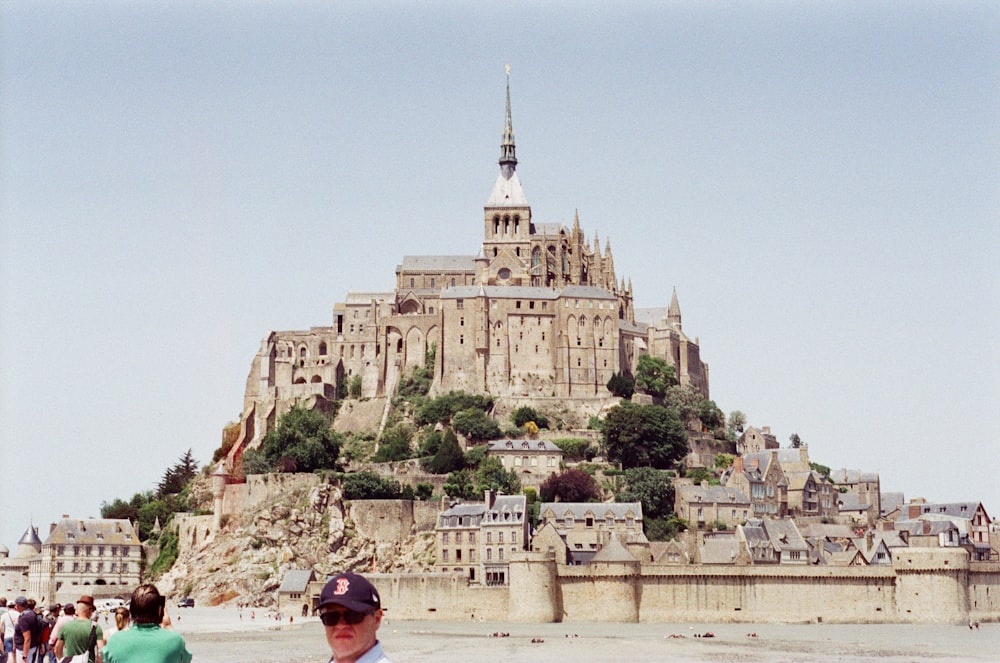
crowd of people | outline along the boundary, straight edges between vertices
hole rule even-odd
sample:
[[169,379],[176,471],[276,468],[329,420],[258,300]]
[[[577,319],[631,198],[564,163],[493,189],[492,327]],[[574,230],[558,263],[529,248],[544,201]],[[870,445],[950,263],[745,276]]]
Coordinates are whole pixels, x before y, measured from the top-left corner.
[[[188,663],[193,659],[181,635],[172,630],[166,610],[166,600],[153,584],[143,584],[133,591],[129,605],[114,609],[115,629],[106,633],[101,626],[93,596],[83,595],[74,603],[49,606],[48,610],[39,609],[34,600],[19,595],[9,607],[6,598],[0,597],[0,634],[4,643],[2,663],[62,663],[68,659],[75,663]],[[380,595],[375,587],[364,577],[353,573],[341,573],[328,581],[321,592],[318,611],[332,655],[329,663],[390,663],[376,637],[383,618]]]
[[70,660],[74,663],[131,663],[139,661],[150,663],[189,663],[192,658],[182,637],[171,629],[166,610],[166,600],[153,584],[143,584],[133,592],[128,607],[121,606],[114,610],[115,630],[105,633],[99,622],[98,613],[93,596],[83,595],[74,603],[50,605],[47,610],[40,608],[35,600],[19,595],[9,606],[6,598],[0,596],[0,634],[3,638],[3,663],[55,663]]

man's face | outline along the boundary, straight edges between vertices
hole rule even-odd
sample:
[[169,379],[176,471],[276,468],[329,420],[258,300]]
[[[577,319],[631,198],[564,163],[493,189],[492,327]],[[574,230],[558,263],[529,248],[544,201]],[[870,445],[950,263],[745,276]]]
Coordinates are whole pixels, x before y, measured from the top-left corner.
[[340,605],[329,605],[322,609],[322,614],[333,613],[340,613],[341,617],[334,626],[324,626],[328,643],[336,661],[352,662],[371,648],[376,643],[376,634],[382,620],[382,611],[378,610],[372,614],[366,615],[360,623],[352,625],[347,623],[342,614],[350,611]]

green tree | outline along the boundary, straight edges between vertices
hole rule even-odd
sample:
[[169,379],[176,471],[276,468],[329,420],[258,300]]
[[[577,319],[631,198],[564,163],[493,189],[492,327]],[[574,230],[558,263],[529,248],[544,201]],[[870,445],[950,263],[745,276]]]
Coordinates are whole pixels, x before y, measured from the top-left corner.
[[349,380],[348,387],[348,392],[350,397],[355,399],[360,398],[362,391],[362,378],[360,374],[356,374]]
[[703,426],[709,429],[716,429],[725,425],[725,415],[715,402],[707,399],[703,399],[698,403],[697,410],[697,415]]
[[674,499],[674,488],[672,480],[666,472],[649,467],[638,467],[625,470],[624,485],[616,496],[616,502],[640,502],[642,506],[644,519],[666,518],[673,515]]
[[469,408],[456,413],[452,418],[452,422],[454,429],[471,439],[480,441],[498,439],[502,434],[498,423],[481,410],[476,408]]
[[522,406],[517,408],[511,413],[510,418],[514,425],[519,428],[524,426],[529,422],[533,422],[537,425],[539,429],[545,429],[549,428],[549,421],[547,417],[539,413],[533,408],[529,406]]
[[474,473],[468,469],[462,469],[452,472],[448,477],[443,486],[444,493],[452,498],[469,500],[477,498],[477,492]]
[[539,491],[542,501],[547,502],[559,501],[566,502],[585,502],[598,501],[601,495],[599,486],[591,475],[579,469],[571,468],[559,473],[550,475],[541,485]]
[[340,450],[343,441],[341,436],[333,431],[326,417],[318,411],[309,410],[297,403],[284,415],[279,419],[277,426],[265,435],[260,448],[271,466],[287,472],[311,472],[317,469],[337,469]]
[[411,425],[404,423],[399,423],[389,427],[384,431],[382,441],[373,459],[374,462],[382,462],[406,460],[412,456],[412,451],[410,443],[415,433]]
[[192,454],[192,450],[189,448],[174,465],[167,469],[158,485],[157,494],[160,497],[170,494],[176,494],[181,492],[192,478],[197,474],[198,468],[198,464]]
[[402,491],[399,482],[389,478],[384,478],[372,471],[364,471],[345,475],[343,481],[343,494],[346,499],[398,499]]
[[466,463],[465,455],[462,450],[454,433],[451,429],[445,429],[441,438],[441,442],[434,456],[427,465],[427,470],[435,474],[446,474],[462,469]]
[[790,437],[791,448],[797,449],[801,447],[803,443],[800,437],[797,433],[793,433]]
[[639,405],[625,401],[610,409],[604,422],[604,441],[609,459],[621,463],[624,468],[647,466],[663,469],[671,467],[688,453],[687,436],[680,418],[674,410],[654,405]]
[[744,431],[745,426],[747,422],[747,418],[745,414],[739,410],[735,410],[730,413],[727,424],[727,439],[735,442]]
[[614,372],[607,384],[607,388],[614,396],[625,399],[630,399],[634,393],[635,389],[635,381],[625,373]]
[[477,493],[481,494],[488,489],[500,491],[506,494],[519,494],[521,490],[521,482],[516,472],[504,468],[499,458],[488,456],[480,464],[475,475]]
[[677,384],[674,368],[667,363],[664,358],[643,354],[638,357],[635,381],[636,390],[651,396],[661,398],[665,396],[669,387]]

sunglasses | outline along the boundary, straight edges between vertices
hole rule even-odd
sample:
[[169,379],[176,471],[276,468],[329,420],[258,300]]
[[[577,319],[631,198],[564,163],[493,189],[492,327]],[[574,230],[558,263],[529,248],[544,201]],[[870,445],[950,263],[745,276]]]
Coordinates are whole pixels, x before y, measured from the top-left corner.
[[338,611],[332,611],[321,613],[320,616],[321,622],[326,626],[335,626],[342,620],[349,625],[355,625],[359,624],[368,616],[374,614],[374,612],[360,612],[349,609],[342,612]]

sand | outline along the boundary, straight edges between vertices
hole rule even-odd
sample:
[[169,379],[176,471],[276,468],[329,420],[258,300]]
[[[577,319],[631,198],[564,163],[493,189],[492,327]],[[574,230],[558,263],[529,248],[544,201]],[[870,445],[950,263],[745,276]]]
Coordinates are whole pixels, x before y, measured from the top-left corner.
[[[384,648],[394,663],[425,661],[446,662],[531,660],[535,663],[610,661],[711,661],[715,663],[760,661],[837,662],[883,661],[935,663],[954,661],[997,661],[1000,650],[1000,624],[984,624],[977,630],[955,625],[867,625],[617,624],[597,623],[515,624],[480,622],[396,622],[389,617],[378,632]],[[244,609],[242,620],[236,608],[198,608],[171,611],[176,631],[183,634],[197,663],[325,662],[330,657],[321,625],[316,618],[285,617],[280,624],[258,609],[254,621]],[[699,638],[694,635],[713,631],[715,638]],[[508,632],[510,637],[491,637],[493,632]]]

